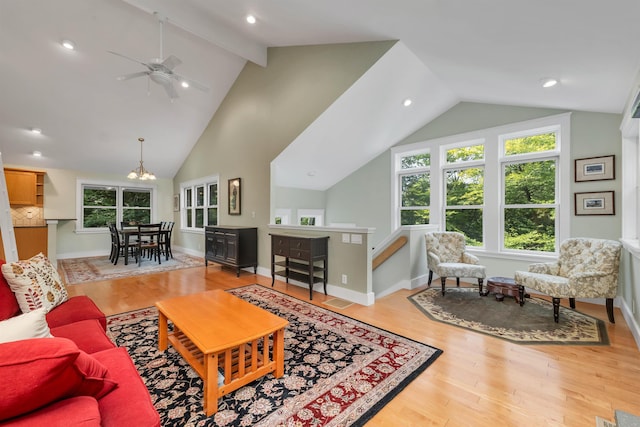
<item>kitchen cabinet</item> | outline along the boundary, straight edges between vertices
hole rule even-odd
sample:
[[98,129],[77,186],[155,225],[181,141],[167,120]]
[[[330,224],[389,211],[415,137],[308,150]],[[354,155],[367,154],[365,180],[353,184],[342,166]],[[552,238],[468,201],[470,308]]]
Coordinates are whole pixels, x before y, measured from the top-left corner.
[[10,205],[16,205],[37,206],[42,207],[44,204],[44,172],[5,168],[4,172]]
[[[41,252],[46,256],[48,255],[47,249],[48,247],[48,226],[39,226],[37,227],[14,227],[14,232],[18,254],[18,259],[25,260]],[[0,259],[6,259],[0,231]]]

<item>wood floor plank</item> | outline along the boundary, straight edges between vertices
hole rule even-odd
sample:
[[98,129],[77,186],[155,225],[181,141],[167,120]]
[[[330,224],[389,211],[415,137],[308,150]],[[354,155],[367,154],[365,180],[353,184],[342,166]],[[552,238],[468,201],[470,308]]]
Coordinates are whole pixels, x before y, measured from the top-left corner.
[[[616,309],[616,324],[609,324],[603,306],[577,302],[577,310],[606,321],[611,346],[580,346],[520,345],[430,320],[406,298],[419,290],[401,290],[378,300],[374,305],[366,307],[356,304],[335,311],[444,350],[443,354],[367,423],[367,427],[406,426],[480,427],[509,426],[579,427],[595,425],[596,415],[613,421],[615,408],[640,415],[640,353],[620,311]],[[67,286],[70,295],[89,295],[108,316],[150,306],[157,300],[214,289],[228,289],[255,283],[270,287],[272,279],[243,271],[238,279],[233,271],[211,265],[142,276]],[[308,289],[276,281],[275,289],[301,299],[308,300]],[[316,291],[312,303],[327,309],[332,308],[320,303],[330,298]]]

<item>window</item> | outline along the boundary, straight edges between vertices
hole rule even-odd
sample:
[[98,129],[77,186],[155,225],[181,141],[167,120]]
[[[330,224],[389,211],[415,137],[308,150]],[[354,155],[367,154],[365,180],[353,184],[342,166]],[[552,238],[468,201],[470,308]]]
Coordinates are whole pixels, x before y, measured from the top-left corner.
[[274,224],[288,225],[291,222],[289,222],[291,215],[291,209],[275,209],[274,222]]
[[79,189],[78,193],[81,197],[79,218],[81,218],[80,226],[77,231],[86,231],[105,230],[111,222],[118,224],[122,221],[132,221],[146,223],[150,223],[153,217],[153,203],[154,188],[136,187],[107,184],[84,182],[78,181]]
[[553,132],[535,133],[517,137],[503,136],[503,149],[505,154],[502,159],[504,190],[503,196],[504,200],[503,209],[504,227],[502,244],[505,250],[521,250],[547,252],[554,252],[556,248],[557,208],[557,186],[558,154],[556,150],[557,133]]
[[184,202],[181,211],[182,219],[181,223],[183,229],[203,230],[205,226],[213,226],[218,225],[218,177],[209,177],[202,180],[181,184],[181,190]]
[[298,217],[298,225],[309,226],[324,226],[324,209],[300,209],[297,211]]
[[431,183],[430,180],[430,153],[424,152],[400,157],[400,170],[398,177],[400,187],[399,196],[400,200],[399,207],[400,225],[406,225],[429,224]]
[[392,228],[417,224],[438,224],[442,230],[462,232],[467,238],[467,245],[488,253],[507,257],[511,254],[548,256],[550,252],[557,252],[559,242],[569,237],[572,204],[570,196],[571,168],[569,140],[570,136],[570,113],[557,115],[413,144],[397,146],[392,149],[393,184],[392,189]]
[[443,168],[445,188],[445,202],[444,206],[445,212],[445,230],[450,231],[462,232],[466,237],[466,244],[472,246],[483,246],[483,215],[484,193],[484,144],[474,144],[466,146],[446,149],[445,165]]

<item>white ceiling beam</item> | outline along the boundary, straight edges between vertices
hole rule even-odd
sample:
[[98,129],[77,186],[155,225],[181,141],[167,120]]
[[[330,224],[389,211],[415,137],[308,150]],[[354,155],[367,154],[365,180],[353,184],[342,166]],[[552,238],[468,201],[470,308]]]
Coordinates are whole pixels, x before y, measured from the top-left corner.
[[151,14],[158,12],[163,16],[167,18],[167,22],[180,28],[198,37],[245,59],[263,67],[267,66],[267,47],[252,40],[243,34],[230,27],[215,16],[207,15],[183,2],[160,1],[154,0],[122,0],[132,6]]

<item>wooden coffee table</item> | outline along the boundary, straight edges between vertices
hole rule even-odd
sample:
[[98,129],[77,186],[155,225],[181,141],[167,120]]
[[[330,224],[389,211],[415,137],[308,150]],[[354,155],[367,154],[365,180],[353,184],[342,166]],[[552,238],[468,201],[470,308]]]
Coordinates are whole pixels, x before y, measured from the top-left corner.
[[516,284],[514,279],[505,277],[491,277],[487,279],[486,288],[486,292],[482,295],[486,296],[490,293],[495,293],[496,297],[496,300],[501,301],[504,299],[504,295],[513,296],[516,302],[520,304],[520,306],[524,305],[524,300],[525,296],[524,291],[524,286]]
[[[204,411],[208,417],[217,411],[219,398],[263,376],[273,372],[277,379],[284,374],[284,328],[288,325],[288,321],[228,293],[221,290],[212,290],[207,292],[167,299],[156,303],[159,316],[159,351],[166,350],[169,342],[195,370],[204,382]],[[224,375],[224,383],[218,385],[218,370]],[[173,333],[168,333],[168,321],[173,322]],[[270,349],[269,340],[271,336],[273,344]],[[258,348],[261,341],[263,348]]]

